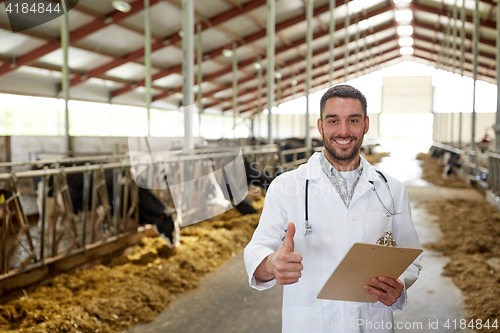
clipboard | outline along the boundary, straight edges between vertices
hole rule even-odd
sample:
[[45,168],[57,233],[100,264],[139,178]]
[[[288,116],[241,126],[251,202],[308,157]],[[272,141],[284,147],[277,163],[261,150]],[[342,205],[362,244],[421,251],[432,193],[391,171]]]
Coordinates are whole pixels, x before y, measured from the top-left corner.
[[329,278],[317,296],[318,299],[349,301],[375,303],[377,300],[363,289],[363,285],[367,284],[372,285],[370,279],[374,277],[385,276],[397,279],[423,251],[423,249],[399,247],[394,247],[362,243],[354,243],[348,252]]

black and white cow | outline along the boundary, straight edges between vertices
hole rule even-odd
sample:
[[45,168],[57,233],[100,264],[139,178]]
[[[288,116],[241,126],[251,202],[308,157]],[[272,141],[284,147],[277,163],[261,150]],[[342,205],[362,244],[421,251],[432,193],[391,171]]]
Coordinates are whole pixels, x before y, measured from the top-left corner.
[[[151,190],[139,187],[138,194],[139,216],[139,223],[142,225],[150,224],[154,226],[158,232],[172,247],[178,244],[178,233],[179,227],[175,228],[175,216],[154,194]],[[77,214],[83,210],[84,194],[84,173],[68,173],[66,176],[67,183],[74,214]],[[108,202],[111,208],[111,214],[113,214],[113,170],[105,170],[104,173]],[[39,211],[41,211],[41,194],[42,189],[41,182],[41,178],[35,178],[33,179],[37,194],[37,203]],[[92,197],[93,177],[90,177],[89,192],[89,199],[87,211],[90,211],[92,204]],[[53,177],[50,177],[48,187],[48,196],[53,198]],[[58,205],[62,205],[62,199],[59,195],[58,198],[54,198]],[[50,204],[47,208],[47,215],[50,216],[53,206]],[[72,162],[71,164],[61,164],[61,166],[68,167],[75,166]],[[104,232],[109,229],[109,225],[103,224]],[[125,202],[122,194],[121,203]],[[129,197],[127,202],[131,203],[131,198]]]

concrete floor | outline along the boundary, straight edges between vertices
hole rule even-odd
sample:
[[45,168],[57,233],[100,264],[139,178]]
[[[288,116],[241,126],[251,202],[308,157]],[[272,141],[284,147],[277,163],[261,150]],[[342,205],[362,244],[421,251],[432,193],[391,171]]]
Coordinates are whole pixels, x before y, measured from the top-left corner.
[[[400,321],[402,326],[409,328],[396,331],[405,333],[414,332],[472,332],[469,330],[454,330],[443,327],[447,321],[453,326],[453,320],[458,321],[466,317],[464,310],[462,294],[449,277],[445,277],[441,275],[444,265],[450,260],[437,252],[425,249],[425,255],[421,261],[423,269],[418,280],[408,291],[408,303],[403,311],[394,313],[395,324]],[[481,194],[473,189],[462,189],[440,188],[433,186],[418,187],[406,186],[411,201],[413,221],[422,244],[433,242],[440,239],[441,233],[437,224],[432,222],[433,217],[427,214],[424,207],[426,201],[439,200],[449,198],[481,198]],[[429,323],[433,323],[432,329],[429,329]],[[417,328],[420,323],[422,328]]]
[[[281,332],[281,311],[282,287],[278,285],[266,292],[258,292],[248,287],[242,252],[221,267],[218,271],[203,278],[199,288],[175,299],[171,306],[158,316],[155,322],[135,327],[128,332],[135,333],[164,332],[195,333],[204,332],[247,333],[264,332],[268,333]],[[448,319],[453,327],[453,321],[465,318],[462,295],[454,285],[450,278],[441,276],[442,268],[447,262],[447,258],[436,252],[425,250],[425,256],[421,262],[424,268],[419,279],[408,291],[408,302],[404,311],[394,313],[395,323],[401,322],[404,328],[395,332],[465,332],[442,327]],[[420,179],[421,171],[414,154],[394,154],[390,157],[384,158],[378,166],[382,171],[392,175],[404,182],[411,200],[413,219],[422,244],[435,241],[441,237],[439,229],[425,211],[425,201],[455,197],[482,198],[479,193],[471,189],[450,189],[436,187]]]

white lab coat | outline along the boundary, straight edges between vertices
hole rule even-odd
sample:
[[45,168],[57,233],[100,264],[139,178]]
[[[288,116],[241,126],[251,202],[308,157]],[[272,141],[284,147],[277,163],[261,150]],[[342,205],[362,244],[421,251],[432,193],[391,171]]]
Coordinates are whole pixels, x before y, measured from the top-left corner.
[[[266,282],[256,280],[253,274],[258,265],[271,253],[277,251],[284,237],[288,222],[293,222],[296,227],[294,239],[294,251],[302,254],[303,274],[297,283],[284,286],[282,324],[282,333],[301,332],[394,332],[392,311],[402,310],[406,303],[406,289],[415,282],[421,268],[419,264],[420,256],[399,278],[405,286],[405,291],[395,304],[389,307],[379,302],[373,303],[348,302],[317,299],[317,295],[329,277],[354,242],[374,243],[387,231],[391,231],[398,246],[421,248],[411,217],[409,201],[404,185],[395,179],[385,174],[395,201],[396,211],[402,211],[397,215],[388,217],[368,180],[373,182],[381,199],[389,210],[393,211],[392,201],[385,183],[370,164],[362,157],[364,168],[348,209],[336,190],[322,170],[319,159],[319,153],[315,153],[306,164],[302,165],[296,170],[284,173],[275,179],[269,187],[260,221],[252,239],[245,249],[244,258],[250,286],[258,290],[268,289],[276,283],[276,279]],[[309,178],[308,212],[309,223],[312,227],[312,233],[303,236],[303,226],[305,218],[305,180]]]

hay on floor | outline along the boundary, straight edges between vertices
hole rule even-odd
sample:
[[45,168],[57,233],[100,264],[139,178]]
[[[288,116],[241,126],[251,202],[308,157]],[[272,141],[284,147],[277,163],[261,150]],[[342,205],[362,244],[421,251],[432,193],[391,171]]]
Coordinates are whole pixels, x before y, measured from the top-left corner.
[[47,285],[28,288],[22,297],[15,298],[0,306],[0,332],[77,332],[88,333],[121,332],[128,329],[133,325],[151,321],[166,308],[175,296],[197,287],[201,277],[217,268],[225,261],[243,249],[250,239],[258,223],[264,200],[263,195],[255,194],[255,189],[250,197],[259,213],[243,216],[233,208],[212,221],[204,221],[181,229],[180,246],[173,250],[169,249],[163,239],[146,237],[134,248],[126,251],[127,255],[114,259],[108,266],[100,265],[71,274],[62,274],[53,279]]
[[378,152],[380,153],[368,154],[362,156],[372,165],[380,162],[383,157],[386,157],[390,155],[390,153],[388,152]]
[[[467,321],[481,319],[484,324],[488,319],[491,326],[496,319],[500,327],[500,266],[490,265],[491,259],[500,258],[500,215],[496,209],[486,202],[467,199],[452,199],[429,203],[428,212],[435,216],[443,235],[442,239],[435,243],[424,245],[427,247],[440,252],[452,259],[444,268],[443,275],[450,276],[466,297],[465,303],[468,316]],[[483,327],[477,331],[487,333],[499,332],[498,328],[487,328]]]
[[464,180],[460,178],[457,174],[452,174],[447,177],[443,179],[442,175],[443,173],[443,167],[440,163],[438,159],[433,158],[427,153],[420,153],[416,155],[418,160],[422,161],[421,167],[422,169],[422,179],[430,183],[440,186],[450,187],[457,188],[465,188],[469,187]]

